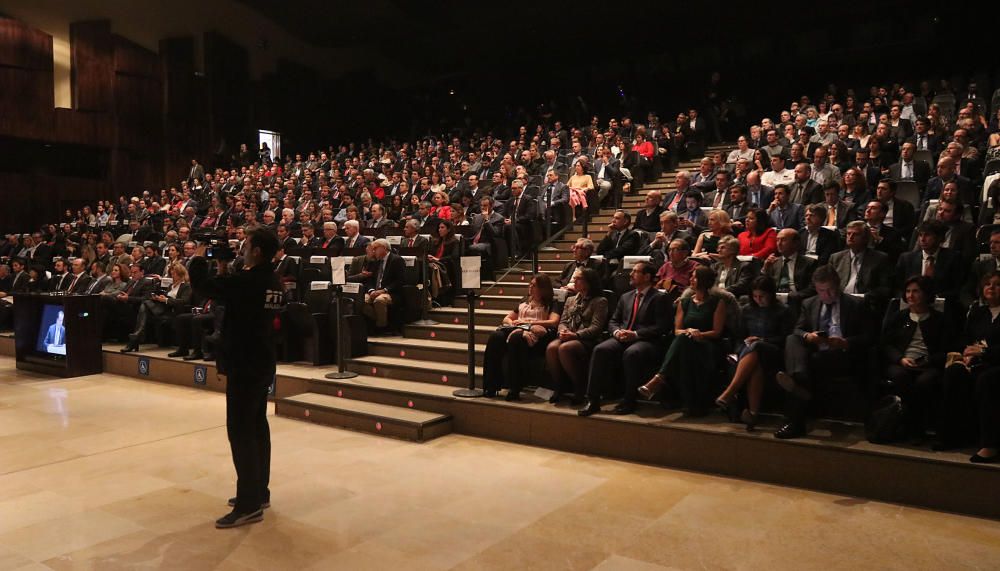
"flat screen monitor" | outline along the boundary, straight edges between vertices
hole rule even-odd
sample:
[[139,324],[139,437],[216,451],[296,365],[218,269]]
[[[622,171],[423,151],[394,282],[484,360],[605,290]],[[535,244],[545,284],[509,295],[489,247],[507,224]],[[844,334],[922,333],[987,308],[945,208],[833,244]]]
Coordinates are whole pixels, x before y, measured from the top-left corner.
[[44,304],[36,344],[36,352],[55,358],[65,358],[66,352],[66,328],[64,324],[64,315],[63,306],[54,304]]

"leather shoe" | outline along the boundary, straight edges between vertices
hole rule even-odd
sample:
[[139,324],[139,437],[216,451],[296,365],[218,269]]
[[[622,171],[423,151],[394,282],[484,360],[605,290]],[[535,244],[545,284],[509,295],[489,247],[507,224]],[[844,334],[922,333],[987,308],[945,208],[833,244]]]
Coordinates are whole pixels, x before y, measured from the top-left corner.
[[619,415],[625,415],[633,413],[636,409],[636,405],[633,403],[621,403],[616,405],[612,411],[612,414]]
[[774,434],[775,437],[781,439],[792,439],[801,437],[806,434],[806,428],[802,423],[789,422],[780,427]]
[[138,347],[134,346],[131,342],[122,348],[120,350],[121,353],[125,353],[136,352],[138,349]]
[[213,354],[207,353],[209,354],[204,354],[203,360],[207,362],[211,362],[216,360],[215,356]]
[[1000,462],[1000,454],[995,454],[989,457],[981,456],[978,452],[970,457],[970,462],[980,464],[989,464],[996,463]]
[[185,357],[189,354],[188,350],[184,349],[179,349],[175,351],[168,354],[167,356],[171,358]]
[[601,411],[600,403],[597,401],[591,400],[587,402],[586,407],[576,412],[580,417],[588,417],[598,413]]
[[203,359],[203,356],[201,352],[195,352],[193,353],[182,358],[186,361],[198,360]]

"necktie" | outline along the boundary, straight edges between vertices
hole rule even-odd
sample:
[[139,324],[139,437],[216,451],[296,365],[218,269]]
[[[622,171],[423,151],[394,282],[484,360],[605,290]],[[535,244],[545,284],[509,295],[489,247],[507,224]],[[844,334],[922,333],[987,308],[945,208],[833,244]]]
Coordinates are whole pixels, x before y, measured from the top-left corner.
[[61,327],[57,325],[55,329],[54,336],[53,345],[57,346],[61,345],[60,340]]
[[829,333],[831,324],[832,310],[832,304],[823,304],[820,312],[819,331]]
[[777,285],[777,290],[780,292],[788,292],[790,287],[790,258],[786,257],[783,260],[781,268],[779,272],[779,277]]
[[901,171],[901,178],[906,179],[912,179],[912,163],[903,163]]
[[777,210],[778,214],[778,217],[775,225],[776,229],[780,230],[784,228],[784,209],[779,207]]
[[514,206],[512,214],[512,218],[516,217],[518,209],[519,203],[520,198],[519,197],[514,199]]
[[919,135],[917,139],[917,149],[920,150],[926,150],[926,146],[925,137],[924,135]]
[[386,258],[383,258],[381,261],[376,282],[376,289],[381,289],[382,280],[386,263]]
[[633,330],[637,317],[638,310],[641,304],[641,300],[644,294],[640,293],[637,293],[634,300],[632,311],[630,317],[629,323],[625,329],[630,331]]
[[836,210],[836,206],[828,206],[828,212],[825,226],[836,226],[837,214]]
[[923,271],[923,275],[926,277],[934,277],[934,270],[935,256],[930,255],[927,256]]
[[63,291],[63,287],[66,277],[70,275],[69,273],[64,273],[61,277],[58,284],[57,289],[59,291]]
[[415,239],[416,238],[410,238],[408,242],[408,247],[414,247]]
[[67,291],[72,292],[76,285],[78,281],[81,274],[75,276],[70,285],[67,289]]
[[860,293],[857,291],[858,285],[857,281],[860,273],[860,257],[852,254],[852,258],[849,271],[849,277],[845,289],[845,293]]

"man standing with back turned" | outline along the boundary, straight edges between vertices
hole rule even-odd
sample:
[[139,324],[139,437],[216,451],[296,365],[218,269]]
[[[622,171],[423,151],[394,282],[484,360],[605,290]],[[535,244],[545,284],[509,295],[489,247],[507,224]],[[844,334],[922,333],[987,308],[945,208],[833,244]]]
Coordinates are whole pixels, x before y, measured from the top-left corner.
[[219,370],[227,374],[227,431],[237,476],[237,494],[228,501],[233,511],[215,522],[217,528],[231,528],[263,520],[263,509],[269,507],[270,435],[266,416],[269,387],[275,375],[276,359],[272,337],[274,316],[282,301],[282,291],[270,263],[280,245],[274,232],[260,227],[249,234],[242,252],[244,262],[241,271],[232,271],[226,261],[219,260],[217,276],[209,277],[208,260],[199,257],[193,260],[189,269],[193,287],[226,307],[222,328],[221,350],[218,356]]

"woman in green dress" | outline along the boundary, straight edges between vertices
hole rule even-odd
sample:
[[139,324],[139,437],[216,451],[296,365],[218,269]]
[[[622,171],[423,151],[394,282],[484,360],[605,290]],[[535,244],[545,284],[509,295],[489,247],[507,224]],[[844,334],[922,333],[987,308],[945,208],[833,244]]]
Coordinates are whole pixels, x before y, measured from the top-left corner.
[[652,399],[667,380],[675,383],[681,395],[687,415],[696,416],[705,414],[714,388],[723,349],[720,341],[726,325],[726,304],[719,295],[713,295],[711,291],[716,279],[715,271],[708,267],[701,267],[695,270],[690,285],[692,295],[683,296],[676,306],[674,337],[658,373],[638,391],[646,399]]

